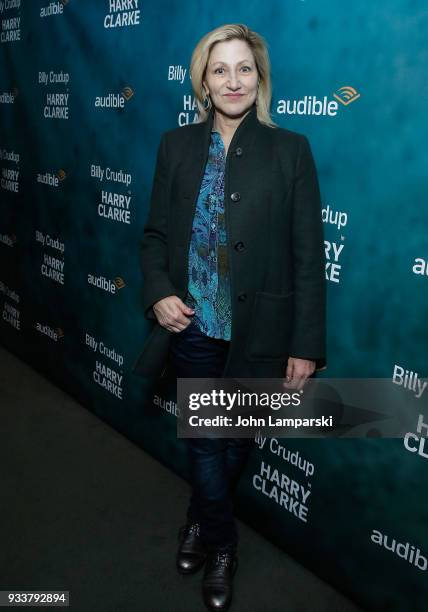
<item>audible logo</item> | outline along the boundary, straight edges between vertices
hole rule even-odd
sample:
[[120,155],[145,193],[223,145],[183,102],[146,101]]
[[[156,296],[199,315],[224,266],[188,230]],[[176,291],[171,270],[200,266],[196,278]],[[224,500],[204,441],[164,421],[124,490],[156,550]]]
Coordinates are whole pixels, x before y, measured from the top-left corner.
[[[328,100],[326,95],[320,100],[315,96],[310,95],[298,100],[293,100],[279,99],[276,110],[277,114],[298,115],[318,115],[337,116],[338,103],[334,100]],[[350,86],[345,86],[338,89],[332,96],[345,107],[360,97],[356,89]]]
[[13,247],[16,243],[17,239],[15,234],[9,234],[11,235],[5,234],[0,234],[0,243],[1,243],[9,247]]
[[88,277],[88,284],[95,286],[108,292],[114,294],[116,293],[116,289],[120,289],[126,286],[125,282],[121,277],[117,277],[112,281],[102,276],[97,277],[89,273],[87,279]]
[[361,96],[357,91],[357,90],[350,86],[341,87],[336,93],[332,94],[339,102],[346,106],[353,102]]
[[412,272],[417,275],[419,275],[428,276],[428,261],[422,258],[415,258],[414,263],[415,261],[415,263],[412,268]]
[[158,395],[153,395],[153,405],[158,406],[165,411],[177,417],[178,417],[180,413],[180,409],[178,408],[177,403],[171,400],[166,400]]
[[427,560],[425,556],[421,554],[420,549],[412,545],[407,542],[404,544],[393,539],[389,543],[388,536],[384,535],[378,530],[372,530],[371,539],[373,543],[377,544],[394,553],[401,558],[423,571],[427,570]]
[[117,288],[120,289],[124,287],[125,287],[125,283],[123,279],[124,278],[118,277],[117,276],[114,280],[114,282]]
[[0,93],[0,103],[3,104],[13,104],[17,95],[18,91],[15,89],[10,92],[6,91],[7,92]]
[[38,173],[37,175],[36,182],[54,187],[58,187],[60,182],[65,180],[66,176],[67,176],[65,170],[59,169],[55,175],[49,172],[42,174]]
[[64,6],[68,4],[68,0],[63,0],[60,2],[50,2],[47,7],[41,7],[40,12],[40,18],[61,14],[63,13]]
[[128,101],[134,94],[133,89],[128,86],[127,86],[123,88],[122,93],[123,97]]
[[34,326],[36,331],[56,342],[64,338],[64,331],[60,328],[51,328],[48,324],[44,324],[38,321],[36,321]]
[[95,99],[95,107],[106,108],[124,108],[126,100],[127,102],[134,94],[133,88],[127,86],[122,89],[121,93],[116,93],[118,94],[111,93],[106,96],[97,96]]

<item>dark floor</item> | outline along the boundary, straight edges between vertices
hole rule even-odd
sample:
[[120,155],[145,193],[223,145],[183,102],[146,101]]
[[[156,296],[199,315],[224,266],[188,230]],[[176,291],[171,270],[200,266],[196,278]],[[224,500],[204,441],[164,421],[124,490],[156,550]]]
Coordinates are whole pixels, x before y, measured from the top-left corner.
[[[189,490],[187,484],[14,356],[0,347],[0,454],[1,478],[0,501],[0,590],[70,590],[70,608],[76,612],[204,612],[200,591],[201,573],[191,576],[179,576],[174,568],[177,531],[185,512]],[[235,580],[234,600],[230,611],[260,612],[356,612],[360,609],[247,526],[239,522],[240,538],[240,564]]]

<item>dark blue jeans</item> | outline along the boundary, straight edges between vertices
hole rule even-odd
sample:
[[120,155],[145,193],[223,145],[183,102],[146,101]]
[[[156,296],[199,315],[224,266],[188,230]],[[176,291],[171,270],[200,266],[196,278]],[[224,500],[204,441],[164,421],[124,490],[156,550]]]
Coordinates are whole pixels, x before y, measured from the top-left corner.
[[[247,458],[254,444],[254,439],[189,438],[184,440],[187,445],[189,458],[192,492],[186,518],[190,522],[199,522],[201,527],[201,536],[209,549],[225,546],[235,547],[238,542],[238,534],[233,514],[233,493]],[[177,378],[216,378],[222,375],[229,348],[229,342],[204,335],[192,319],[188,327],[182,331],[174,334],[172,338],[169,358],[174,374]]]

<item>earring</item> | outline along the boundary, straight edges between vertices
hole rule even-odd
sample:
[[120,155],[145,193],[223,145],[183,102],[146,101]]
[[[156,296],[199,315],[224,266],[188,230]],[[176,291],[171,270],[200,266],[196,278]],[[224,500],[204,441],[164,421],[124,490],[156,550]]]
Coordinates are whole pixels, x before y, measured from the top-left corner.
[[203,99],[203,106],[205,110],[208,110],[211,106],[211,101],[209,95],[210,94],[206,94],[204,98]]

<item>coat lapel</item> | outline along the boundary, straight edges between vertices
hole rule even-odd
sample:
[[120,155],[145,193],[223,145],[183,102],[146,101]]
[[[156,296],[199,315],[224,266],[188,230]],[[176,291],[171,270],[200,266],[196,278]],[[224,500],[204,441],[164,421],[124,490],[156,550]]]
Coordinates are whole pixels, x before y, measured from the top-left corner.
[[[197,129],[194,130],[193,144],[189,149],[187,157],[182,163],[182,169],[185,169],[186,181],[186,185],[184,197],[190,201],[190,208],[193,212],[199,192],[208,156],[214,117],[214,111],[212,107],[205,122],[196,125]],[[253,145],[257,128],[259,124],[257,117],[257,108],[255,103],[238,126],[230,143],[227,156],[227,160],[234,155],[238,147],[245,150],[247,156]]]
[[[256,128],[259,124],[257,117],[257,107],[254,103],[250,110],[238,126],[234,134],[229,147],[228,154],[234,154],[237,147],[250,146],[254,137]],[[206,162],[210,141],[211,130],[213,126],[214,114],[213,108],[212,107],[206,121],[200,124],[203,129],[203,137],[200,139],[201,147],[199,151],[200,157],[202,159]]]

